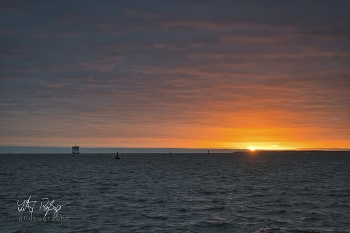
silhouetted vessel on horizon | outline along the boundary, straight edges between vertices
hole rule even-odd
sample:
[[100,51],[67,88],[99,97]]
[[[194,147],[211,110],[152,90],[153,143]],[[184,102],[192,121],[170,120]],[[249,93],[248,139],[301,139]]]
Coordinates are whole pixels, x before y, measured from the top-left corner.
[[72,156],[75,154],[79,154],[79,146],[76,145],[72,147]]

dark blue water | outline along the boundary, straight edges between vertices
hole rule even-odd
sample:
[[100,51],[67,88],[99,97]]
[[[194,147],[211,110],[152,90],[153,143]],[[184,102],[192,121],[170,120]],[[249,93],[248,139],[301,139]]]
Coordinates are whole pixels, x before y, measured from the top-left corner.
[[[350,153],[316,152],[312,153],[296,152],[258,152],[253,154],[249,153],[215,154],[171,154],[171,162],[169,154],[120,154],[121,160],[115,160],[113,155],[22,155],[0,155],[0,188],[0,232],[350,232]],[[25,206],[25,200],[32,209]]]

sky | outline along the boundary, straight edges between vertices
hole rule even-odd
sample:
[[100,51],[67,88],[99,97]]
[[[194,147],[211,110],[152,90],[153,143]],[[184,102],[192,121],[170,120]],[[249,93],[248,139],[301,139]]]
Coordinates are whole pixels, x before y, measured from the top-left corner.
[[281,149],[314,148],[350,148],[350,1],[295,0],[291,1],[172,0],[80,1],[0,1],[0,146],[34,146],[67,147],[78,145],[82,147],[181,148],[233,148]]

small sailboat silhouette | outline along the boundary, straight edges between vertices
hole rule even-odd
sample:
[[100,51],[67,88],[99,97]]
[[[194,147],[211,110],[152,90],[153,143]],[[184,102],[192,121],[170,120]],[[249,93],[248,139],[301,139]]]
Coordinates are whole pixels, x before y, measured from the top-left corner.
[[79,154],[79,146],[76,146],[76,145],[72,147],[72,156],[75,154]]
[[118,156],[118,151],[115,158],[116,159],[120,159],[119,154]]

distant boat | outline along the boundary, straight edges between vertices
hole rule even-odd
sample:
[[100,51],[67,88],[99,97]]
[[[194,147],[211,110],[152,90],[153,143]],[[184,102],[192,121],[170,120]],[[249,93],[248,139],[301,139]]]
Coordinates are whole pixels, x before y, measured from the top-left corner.
[[118,151],[115,158],[116,159],[120,159],[119,154],[118,156]]
[[76,145],[72,147],[72,156],[75,154],[79,154],[79,146],[76,146]]

